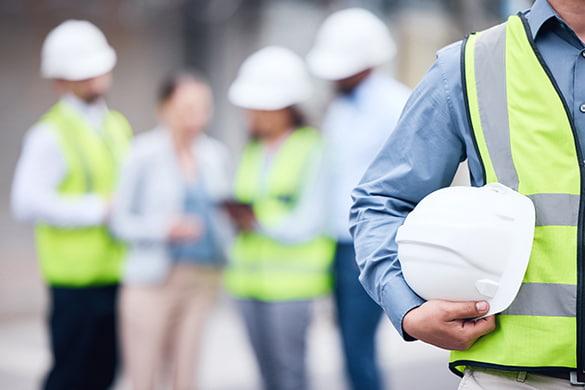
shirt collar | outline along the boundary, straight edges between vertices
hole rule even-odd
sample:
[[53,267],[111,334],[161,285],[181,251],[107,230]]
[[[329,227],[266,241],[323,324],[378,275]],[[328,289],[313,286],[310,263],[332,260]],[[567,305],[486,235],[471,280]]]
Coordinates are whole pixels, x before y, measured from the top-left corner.
[[[532,33],[533,39],[536,39],[537,35],[543,30],[543,26],[551,19],[555,19],[556,24],[552,28],[559,32],[570,42],[574,45],[577,43],[572,41],[577,41],[578,47],[582,46],[579,39],[571,28],[566,24],[552,7],[547,0],[536,0],[530,10],[527,11],[525,15]],[[550,22],[548,26],[552,26]]]
[[546,22],[551,19],[554,18],[560,19],[557,14],[548,2],[547,0],[536,0],[533,5],[525,14],[527,20],[531,30],[534,39],[535,39],[540,30],[545,23]]

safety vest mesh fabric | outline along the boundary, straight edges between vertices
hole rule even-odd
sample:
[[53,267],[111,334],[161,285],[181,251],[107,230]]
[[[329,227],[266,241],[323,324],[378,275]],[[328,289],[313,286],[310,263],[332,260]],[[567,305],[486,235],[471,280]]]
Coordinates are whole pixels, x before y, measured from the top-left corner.
[[[226,272],[226,286],[235,297],[256,299],[266,301],[280,301],[311,298],[328,293],[331,288],[330,266],[333,257],[334,243],[328,238],[322,236],[305,243],[293,245],[284,244],[258,232],[243,232],[238,235],[232,250],[232,261]],[[260,224],[268,227],[281,223],[295,207],[305,180],[313,171],[311,154],[321,147],[320,135],[313,128],[303,127],[293,132],[280,147],[265,175],[263,174],[265,159],[264,150],[258,141],[249,142],[245,150],[236,176],[235,196],[238,201],[252,204],[255,215]]]
[[526,20],[520,15],[510,17],[506,23],[467,38],[463,53],[464,86],[469,117],[478,150],[484,169],[486,183],[500,182],[531,198],[536,208],[536,227],[530,261],[519,293],[510,307],[496,317],[497,325],[495,331],[483,336],[467,351],[451,353],[450,368],[461,374],[466,366],[478,366],[529,371],[544,368],[575,368],[577,364],[577,345],[576,340],[578,229],[581,182],[578,146],[571,117],[554,81],[535,46]]
[[[57,190],[64,196],[72,196],[92,193],[105,196],[111,196],[116,182],[117,168],[127,149],[131,134],[131,129],[125,118],[119,112],[109,111],[105,116],[102,133],[95,132],[79,113],[65,103],[59,102],[46,114],[41,119],[41,123],[47,123],[55,135],[67,166],[67,174]],[[112,237],[106,226],[63,228],[42,223],[36,225],[36,239],[42,273],[47,283],[54,286],[79,287],[115,284],[119,281],[121,273],[121,264],[125,249],[123,245]]]

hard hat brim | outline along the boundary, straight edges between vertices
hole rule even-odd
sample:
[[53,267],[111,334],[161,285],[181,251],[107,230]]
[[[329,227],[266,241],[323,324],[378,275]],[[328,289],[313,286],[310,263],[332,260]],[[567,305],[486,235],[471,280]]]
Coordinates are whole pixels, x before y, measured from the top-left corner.
[[332,81],[345,79],[369,68],[373,68],[379,64],[372,65],[357,63],[354,61],[348,61],[348,55],[340,55],[336,53],[324,51],[317,48],[309,53],[307,56],[307,64],[309,69],[313,75],[321,79]]
[[305,101],[309,96],[310,92],[308,87],[299,88],[296,94],[292,95],[272,86],[261,87],[257,85],[236,80],[229,89],[228,93],[228,97],[231,103],[241,108],[255,110],[265,110],[269,111],[282,109]]
[[55,79],[62,79],[72,81],[79,81],[103,75],[112,71],[116,64],[117,58],[115,51],[111,48],[106,48],[93,55],[77,59],[68,64],[66,68],[62,67],[58,67],[55,69],[51,69],[51,65],[49,64],[42,69],[41,73],[44,78]]

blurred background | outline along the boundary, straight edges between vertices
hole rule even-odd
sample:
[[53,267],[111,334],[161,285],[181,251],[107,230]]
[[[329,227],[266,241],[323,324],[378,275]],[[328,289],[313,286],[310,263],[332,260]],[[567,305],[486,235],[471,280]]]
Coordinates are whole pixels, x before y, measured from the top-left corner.
[[[108,99],[110,106],[124,113],[137,134],[155,126],[155,89],[162,77],[173,70],[187,66],[198,69],[208,77],[215,94],[215,116],[208,132],[227,144],[237,157],[246,135],[240,112],[226,101],[226,92],[241,62],[251,53],[268,44],[285,45],[304,57],[309,49],[320,22],[333,11],[352,6],[364,7],[374,12],[388,24],[398,45],[398,56],[385,70],[410,87],[414,87],[432,63],[437,49],[462,38],[465,34],[497,23],[510,14],[531,6],[528,0],[156,0],[0,0],[0,385],[0,389],[37,389],[49,360],[44,324],[46,292],[37,270],[31,226],[16,224],[11,217],[9,203],[12,176],[25,131],[57,100],[51,83],[39,77],[40,48],[47,33],[66,18],[88,19],[103,30],[118,55],[118,64],[114,70],[114,85]],[[258,385],[256,369],[240,323],[228,298],[223,295],[208,327],[202,359],[202,390],[255,389]],[[380,360],[385,372],[387,386],[396,389],[416,389],[426,387],[431,379],[434,388],[456,389],[458,379],[447,371],[447,352],[417,343],[403,343],[385,318],[379,329]],[[314,389],[344,389],[344,382],[335,325],[328,300],[324,299],[317,304],[315,320],[310,333],[309,362]],[[312,124],[318,125],[330,95],[327,84],[316,81],[316,93],[305,106]],[[122,377],[116,389],[127,388]]]

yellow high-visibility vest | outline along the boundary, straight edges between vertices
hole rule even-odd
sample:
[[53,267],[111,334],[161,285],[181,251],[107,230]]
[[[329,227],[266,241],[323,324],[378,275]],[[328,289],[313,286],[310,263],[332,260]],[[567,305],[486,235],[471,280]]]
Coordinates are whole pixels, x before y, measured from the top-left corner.
[[[226,286],[233,295],[242,298],[250,298],[268,301],[279,301],[311,298],[328,293],[331,288],[330,266],[333,258],[334,244],[332,240],[323,236],[315,238],[308,242],[296,245],[287,245],[258,232],[243,232],[238,235],[232,251],[232,261],[226,272]],[[311,166],[309,156],[311,152],[320,147],[321,140],[319,134],[313,128],[305,127],[296,130],[286,139],[274,158],[267,174],[263,176],[264,153],[259,141],[251,141],[245,149],[236,178],[235,195],[239,201],[252,204],[256,217],[260,223],[268,226],[279,223],[290,213],[299,198],[304,179],[317,167]]]
[[583,348],[577,341],[585,335],[578,329],[583,303],[578,296],[578,274],[583,274],[583,225],[581,152],[575,132],[574,124],[563,97],[536,47],[524,16],[511,16],[507,22],[480,33],[470,35],[464,45],[463,82],[469,116],[477,148],[484,170],[486,183],[500,182],[531,198],[536,207],[536,226],[531,257],[519,294],[509,308],[497,316],[496,330],[480,338],[468,351],[451,353],[451,368],[461,373],[466,365],[528,371],[546,368],[583,368]]
[[[113,192],[116,182],[118,166],[127,149],[131,135],[131,129],[125,118],[118,112],[108,111],[104,120],[103,128],[100,133],[93,130],[84,118],[66,103],[60,102],[41,118],[41,122],[47,123],[55,135],[67,166],[67,174],[59,187],[59,192],[63,195],[78,195],[92,193],[109,197]],[[42,274],[48,284],[56,286],[77,287],[106,285],[118,283],[121,275],[121,265],[125,249],[123,244],[113,238],[106,225],[76,228],[65,228],[41,223],[36,225],[36,239]]]

